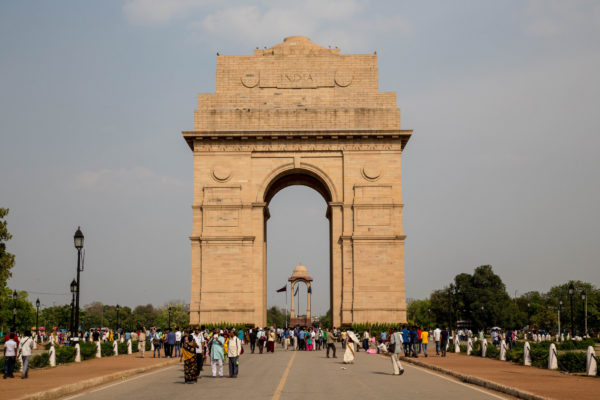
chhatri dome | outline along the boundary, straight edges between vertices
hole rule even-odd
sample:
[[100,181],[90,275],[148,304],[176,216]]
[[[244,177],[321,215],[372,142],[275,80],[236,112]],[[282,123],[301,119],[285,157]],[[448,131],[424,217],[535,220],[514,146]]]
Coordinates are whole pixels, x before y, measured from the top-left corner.
[[301,278],[308,280],[312,280],[312,279],[308,274],[307,268],[303,265],[299,264],[295,268],[292,274],[292,277],[288,280],[292,280],[296,279]]

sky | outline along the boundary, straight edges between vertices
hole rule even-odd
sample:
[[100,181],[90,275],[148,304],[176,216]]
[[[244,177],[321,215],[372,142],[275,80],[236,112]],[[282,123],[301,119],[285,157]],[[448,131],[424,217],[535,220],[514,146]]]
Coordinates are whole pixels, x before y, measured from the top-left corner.
[[[180,132],[192,129],[197,94],[215,91],[216,52],[231,55],[252,54],[254,48],[275,45],[288,36],[302,35],[323,46],[339,46],[343,53],[378,53],[380,91],[396,91],[404,129],[415,130],[403,154],[403,185],[406,292],[408,298],[423,298],[449,283],[456,274],[490,263],[513,295],[548,288],[575,278],[600,286],[600,210],[600,131],[600,1],[380,1],[354,0],[260,1],[254,2],[201,0],[53,1],[0,1],[0,207],[9,207],[8,228],[13,235],[7,249],[17,256],[10,286],[39,298],[45,306],[69,303],[68,287],[75,274],[76,257],[72,236],[79,225],[85,235],[86,260],[82,280],[81,304],[93,301],[132,306],[190,300],[190,236],[192,229],[192,155]],[[329,307],[329,255],[324,201],[314,190],[301,186],[282,189],[270,204],[268,259],[268,305],[285,305],[283,295],[275,293],[298,263],[304,263],[314,278],[313,314],[323,314]]]

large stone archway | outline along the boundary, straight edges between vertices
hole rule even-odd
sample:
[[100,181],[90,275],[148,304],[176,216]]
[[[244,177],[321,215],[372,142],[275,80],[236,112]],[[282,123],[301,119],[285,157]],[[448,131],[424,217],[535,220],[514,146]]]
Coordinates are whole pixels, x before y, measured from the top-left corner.
[[266,222],[269,202],[275,193],[288,185],[305,184],[320,192],[329,204],[327,214],[330,221],[332,314],[334,326],[359,322],[402,322],[406,320],[404,272],[404,236],[402,224],[401,177],[401,153],[413,131],[401,129],[395,93],[378,91],[377,55],[373,54],[347,55],[336,49],[326,49],[303,37],[290,37],[270,49],[256,50],[252,56],[217,56],[216,93],[199,95],[193,131],[182,132],[194,155],[194,191],[192,247],[192,284],[190,308],[190,323],[241,322],[264,326],[266,322]]

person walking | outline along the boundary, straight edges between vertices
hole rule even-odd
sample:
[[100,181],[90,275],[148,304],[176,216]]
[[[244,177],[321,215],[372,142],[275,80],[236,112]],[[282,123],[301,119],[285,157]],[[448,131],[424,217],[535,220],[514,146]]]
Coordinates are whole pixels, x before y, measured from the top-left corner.
[[229,378],[237,378],[239,369],[239,358],[243,351],[242,342],[235,334],[233,331],[229,333],[230,335],[228,346],[229,373]]
[[218,369],[218,376],[223,377],[224,346],[225,342],[224,337],[216,333],[215,333],[212,338],[209,344],[210,348],[211,365],[212,373],[212,377],[217,377],[217,367]]
[[357,345],[361,342],[359,340],[351,330],[346,331],[346,349],[344,355],[344,364],[350,364],[354,363],[355,355],[355,345]]
[[269,331],[267,341],[267,353],[269,352],[274,353],[275,343],[276,338],[276,334],[273,328],[272,327]]
[[24,336],[19,346],[20,347],[19,352],[22,358],[22,366],[23,364],[22,373],[22,379],[28,378],[28,368],[29,362],[31,357],[34,344],[30,331],[25,331]]
[[391,354],[391,360],[393,368],[393,375],[401,375],[405,372],[398,358],[403,348],[402,346],[403,342],[403,336],[401,332],[399,332],[395,329],[393,329],[391,334],[390,341],[391,348],[388,348]]
[[263,328],[259,328],[257,335],[258,346],[259,348],[259,353],[262,354],[263,352],[266,341],[266,337],[265,332],[261,329]]
[[162,334],[159,330],[155,330],[152,335],[152,344],[154,345],[153,358],[156,358],[156,354],[158,353],[158,358],[162,357],[161,356],[162,338]]
[[448,341],[449,335],[448,328],[443,328],[445,329],[441,331],[441,336],[440,334],[441,340],[441,351],[442,357],[446,357],[446,350],[448,345]]
[[249,332],[249,338],[251,353],[254,354],[255,348],[256,347],[257,335],[256,329],[250,329]]
[[196,361],[196,349],[197,345],[193,335],[186,332],[180,358],[184,363],[184,379],[185,383],[197,383],[198,375],[198,365]]
[[366,352],[369,348],[369,344],[370,336],[369,330],[365,330],[363,333],[363,348]]
[[197,325],[192,336],[196,344],[195,351],[195,357],[197,366],[196,371],[198,377],[203,368],[205,340],[203,332],[201,332]]
[[146,328],[144,327],[143,326],[138,335],[138,351],[141,355],[141,358],[144,358],[145,354],[146,342]]
[[335,345],[333,332],[328,327],[325,332],[325,337],[327,349],[326,350],[326,355],[329,359],[330,349],[334,350],[333,351],[333,358],[337,358],[336,355],[336,349]]
[[13,374],[15,365],[18,345],[15,339],[16,335],[11,331],[7,339],[4,344],[4,351],[5,371],[2,379],[10,378],[14,378]]
[[[170,328],[166,336],[166,342],[168,345],[168,357],[172,359],[173,355],[174,348],[176,344],[176,334]],[[166,355],[167,351],[165,348],[165,353]]]
[[174,347],[175,357],[179,357],[181,356],[182,338],[182,333],[179,328],[180,327],[176,327],[175,336],[175,340]]
[[435,342],[436,350],[436,355],[439,356],[440,354],[440,345],[441,335],[441,331],[437,326],[433,332],[433,338]]
[[426,330],[422,329],[421,336],[421,345],[424,356],[424,357],[428,357],[427,350],[428,343],[429,339],[429,332]]

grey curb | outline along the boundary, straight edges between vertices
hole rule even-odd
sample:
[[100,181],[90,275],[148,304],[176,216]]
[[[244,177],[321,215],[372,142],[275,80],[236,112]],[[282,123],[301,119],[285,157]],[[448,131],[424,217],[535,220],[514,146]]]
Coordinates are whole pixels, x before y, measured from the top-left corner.
[[175,365],[179,362],[176,358],[159,364],[155,364],[150,366],[131,369],[81,381],[76,383],[65,385],[45,391],[35,393],[18,398],[18,400],[49,400],[58,398],[105,384],[113,381],[122,379],[124,377],[129,377],[168,366]]
[[472,376],[462,374],[436,366],[431,365],[402,356],[398,357],[403,361],[425,368],[451,376],[458,379],[463,382],[475,385],[510,395],[517,398],[527,400],[547,400],[547,398],[536,395],[529,392],[520,390],[502,385],[486,380]]

